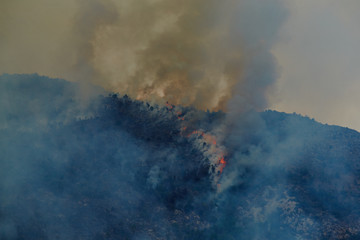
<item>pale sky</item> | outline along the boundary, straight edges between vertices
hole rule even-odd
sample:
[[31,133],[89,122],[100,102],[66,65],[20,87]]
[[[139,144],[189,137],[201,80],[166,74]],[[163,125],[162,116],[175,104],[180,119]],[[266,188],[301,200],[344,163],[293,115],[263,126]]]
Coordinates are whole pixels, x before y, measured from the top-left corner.
[[287,2],[290,11],[289,18],[280,31],[280,39],[273,50],[281,69],[281,77],[277,82],[278,90],[277,98],[273,103],[270,108],[291,113],[295,112],[312,117],[323,123],[334,124],[360,130],[360,38],[360,0],[345,0],[341,1],[331,0],[292,0]]

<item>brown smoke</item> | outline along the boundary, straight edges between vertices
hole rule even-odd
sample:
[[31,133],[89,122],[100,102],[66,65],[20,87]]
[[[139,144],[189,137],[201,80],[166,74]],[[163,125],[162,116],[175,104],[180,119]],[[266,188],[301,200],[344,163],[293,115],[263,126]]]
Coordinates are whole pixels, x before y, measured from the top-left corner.
[[[230,105],[243,108],[243,104],[262,109],[265,104],[267,91],[276,78],[274,62],[269,51],[284,14],[284,10],[277,0],[184,0],[180,1],[164,0],[78,0],[74,17],[63,20],[70,25],[65,25],[62,38],[53,44],[60,46],[56,54],[56,61],[52,56],[53,66],[45,67],[56,75],[75,81],[82,79],[102,86],[108,90],[130,95],[137,99],[159,102],[168,101],[173,104],[191,105],[201,109],[217,110],[227,108],[229,99],[239,94],[235,99],[240,99],[240,105],[236,106],[239,102]],[[43,73],[34,66],[33,71]],[[37,0],[33,2],[43,2],[43,0]],[[69,58],[64,61],[65,54]],[[49,71],[42,71],[47,75]]]

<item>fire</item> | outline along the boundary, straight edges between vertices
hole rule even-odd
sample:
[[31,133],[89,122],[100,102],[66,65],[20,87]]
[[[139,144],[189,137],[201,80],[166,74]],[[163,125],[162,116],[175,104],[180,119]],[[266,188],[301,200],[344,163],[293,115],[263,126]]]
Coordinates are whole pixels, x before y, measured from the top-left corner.
[[[178,119],[184,121],[185,119],[185,117],[180,115],[182,115],[182,112],[181,111],[177,111],[176,114]],[[172,110],[176,107],[168,102],[165,103],[167,104],[165,104],[168,109],[168,111],[174,111]]]
[[186,136],[190,137],[192,135],[196,134],[202,136],[204,138],[205,142],[210,143],[213,145],[216,145],[217,144],[216,139],[213,135],[208,134],[198,130],[195,130]]
[[[207,147],[204,150],[207,156],[209,156],[209,160],[212,167],[215,171],[213,176],[214,180],[214,183],[219,191],[221,185],[220,185],[219,181],[223,171],[227,163],[225,159],[225,152],[222,146],[218,146],[216,136],[213,135],[200,130],[194,130],[190,131],[187,126],[183,126],[187,123],[185,122],[181,128],[181,135],[188,138],[192,137],[196,137],[201,138],[201,140],[205,142]],[[176,116],[178,120],[185,121],[185,117],[185,115],[180,111],[178,109],[175,105],[173,105],[166,101],[166,108]]]
[[220,168],[220,172],[221,174],[226,165],[226,160],[225,162],[224,157],[221,157],[220,162],[219,160]]
[[[204,141],[206,144],[210,145],[209,150],[211,154],[211,155],[215,156],[215,162],[213,159],[212,163],[215,168],[216,171],[214,179],[216,184],[219,190],[220,185],[218,182],[225,167],[227,163],[225,160],[225,155],[224,151],[221,147],[217,145],[216,137],[208,133],[204,133],[203,131],[198,130],[194,130],[185,136],[190,137],[196,135],[200,136]],[[188,129],[185,126],[184,130]]]
[[174,108],[175,107],[171,104],[167,102],[166,103],[166,108],[167,106],[170,110]]

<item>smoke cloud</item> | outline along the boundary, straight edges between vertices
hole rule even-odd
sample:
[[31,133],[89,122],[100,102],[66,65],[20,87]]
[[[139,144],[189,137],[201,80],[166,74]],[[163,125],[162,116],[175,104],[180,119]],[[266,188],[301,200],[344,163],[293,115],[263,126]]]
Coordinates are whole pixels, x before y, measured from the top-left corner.
[[[235,103],[229,104],[239,109],[254,108],[259,109],[266,107],[268,90],[277,78],[276,62],[269,51],[276,40],[277,32],[286,15],[286,8],[277,0],[266,1],[234,0],[217,1],[213,0],[187,0],[180,3],[165,0],[115,1],[108,0],[102,1],[97,0],[56,3],[52,6],[47,1],[37,0],[26,6],[16,1],[2,1],[1,5],[10,20],[2,23],[6,28],[1,32],[8,36],[1,45],[4,51],[1,57],[2,72],[37,72],[51,76],[61,77],[75,81],[89,81],[114,92],[125,93],[136,99],[184,105],[191,105],[204,110],[226,110],[229,99],[235,96]],[[18,26],[19,21],[30,21],[26,27]],[[16,49],[23,44],[26,51]],[[62,10],[60,15],[57,9]]]
[[81,2],[79,16],[86,16],[74,24],[81,29],[86,29],[86,33],[79,36],[90,43],[80,54],[80,64],[85,62],[90,63],[91,69],[101,76],[97,81],[106,79],[105,88],[124,92],[137,99],[144,100],[164,100],[177,105],[192,105],[200,109],[207,109],[214,110],[225,109],[227,101],[234,95],[238,95],[242,98],[241,107],[245,107],[248,103],[257,108],[264,107],[266,91],[276,79],[276,67],[269,51],[276,37],[276,33],[285,16],[285,10],[278,1],[212,1],[198,0],[194,1],[182,1],[181,3],[165,1],[127,1],[115,4],[110,8],[96,6],[89,8],[87,3]]
[[[348,129],[325,126],[307,118],[268,111],[256,112],[267,106],[267,98],[278,75],[276,60],[270,51],[277,40],[277,32],[288,13],[280,0],[185,0],[180,3],[162,0],[114,1],[86,0],[53,2],[39,0],[24,3],[16,1],[1,1],[0,72],[34,72],[66,78],[77,83],[33,75],[1,75],[0,83],[0,238],[6,239],[340,239],[358,238],[360,233],[359,184],[359,134]],[[104,87],[110,93],[91,87],[88,82]],[[121,98],[112,91],[130,95]],[[205,109],[229,111],[209,112]]]

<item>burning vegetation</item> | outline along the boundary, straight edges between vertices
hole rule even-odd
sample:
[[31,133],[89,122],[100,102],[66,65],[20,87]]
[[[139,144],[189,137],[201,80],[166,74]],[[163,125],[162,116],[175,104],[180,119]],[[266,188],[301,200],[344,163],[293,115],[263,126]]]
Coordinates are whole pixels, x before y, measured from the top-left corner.
[[218,182],[224,169],[226,165],[225,156],[225,150],[223,146],[217,144],[216,136],[210,133],[206,133],[201,130],[193,130],[194,128],[188,124],[191,124],[187,121],[185,119],[186,114],[183,114],[180,110],[176,111],[176,106],[170,104],[166,101],[166,106],[168,109],[168,111],[177,115],[177,119],[181,121],[181,135],[193,140],[202,143],[205,152],[209,155],[209,159],[208,159],[210,167],[209,172],[213,175],[214,184],[212,185],[219,187],[220,185]]
[[116,95],[99,95],[84,102],[77,95],[78,85],[61,80],[31,75],[5,75],[0,77],[0,90],[5,89],[2,95],[0,121],[0,239],[210,239],[358,239],[360,234],[360,209],[358,205],[360,193],[359,164],[360,134],[352,130],[333,126],[326,126],[304,117],[271,111],[247,113],[230,122],[227,113],[199,111],[193,108],[172,105],[158,106]]

